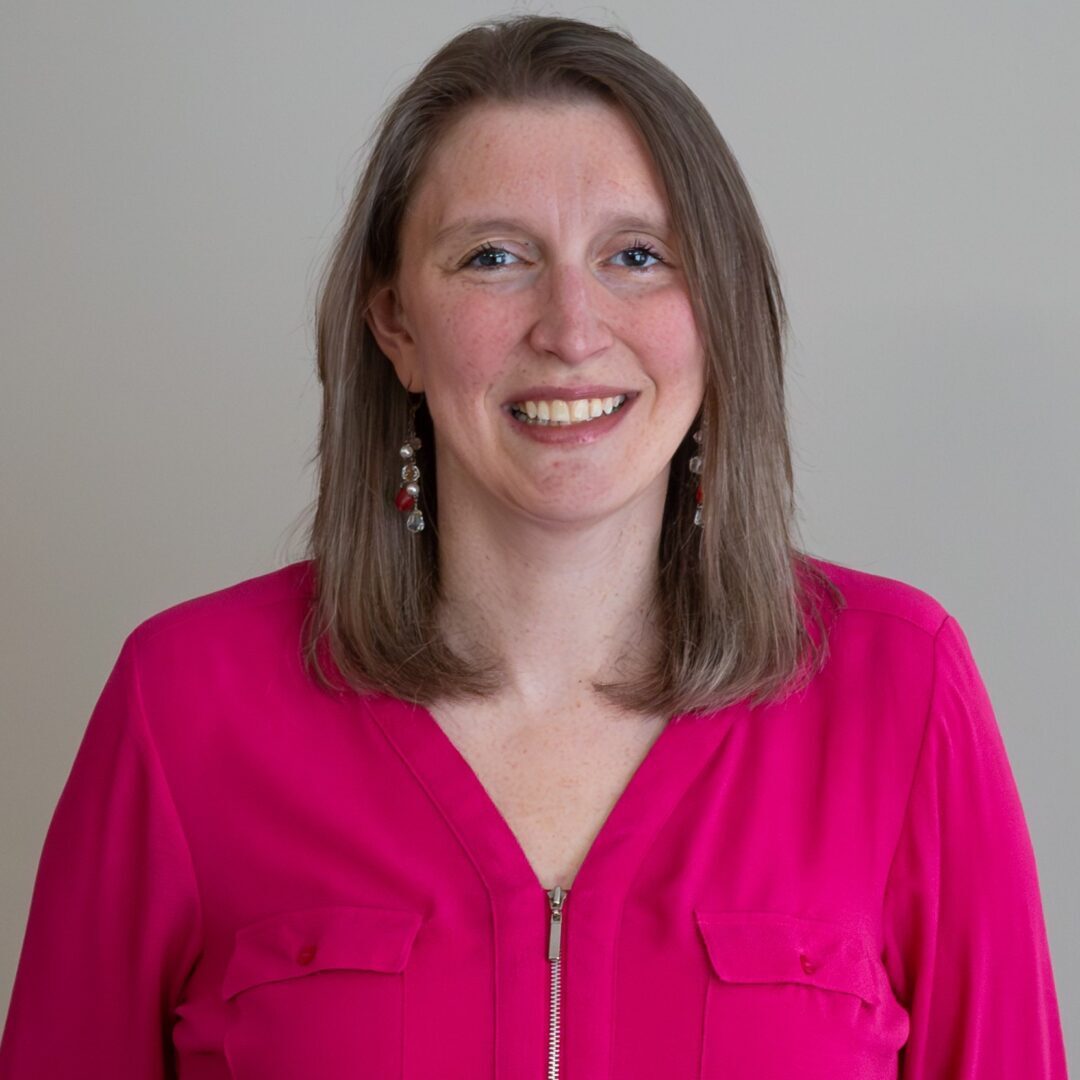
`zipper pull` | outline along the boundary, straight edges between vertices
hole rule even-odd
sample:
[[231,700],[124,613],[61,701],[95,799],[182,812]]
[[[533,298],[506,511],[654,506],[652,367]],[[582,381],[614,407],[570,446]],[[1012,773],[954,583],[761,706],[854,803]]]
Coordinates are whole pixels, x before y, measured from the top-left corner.
[[556,960],[560,958],[561,950],[562,908],[568,892],[557,885],[547,892],[551,913],[549,928],[548,955],[548,960]]

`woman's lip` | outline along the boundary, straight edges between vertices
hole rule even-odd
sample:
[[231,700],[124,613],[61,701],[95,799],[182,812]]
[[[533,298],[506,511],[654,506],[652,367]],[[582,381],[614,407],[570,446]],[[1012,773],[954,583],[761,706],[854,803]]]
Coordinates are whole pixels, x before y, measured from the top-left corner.
[[618,410],[594,419],[567,424],[560,423],[538,424],[531,424],[516,418],[509,408],[504,409],[509,422],[517,432],[536,442],[564,446],[589,444],[599,439],[616,427],[632,406],[636,398],[628,395],[626,400]]
[[520,395],[509,399],[503,404],[507,409],[512,405],[529,401],[550,400],[560,400],[569,401],[583,399],[613,397],[624,395],[629,399],[637,396],[637,391],[609,386],[589,386],[573,387],[537,386],[522,391]]

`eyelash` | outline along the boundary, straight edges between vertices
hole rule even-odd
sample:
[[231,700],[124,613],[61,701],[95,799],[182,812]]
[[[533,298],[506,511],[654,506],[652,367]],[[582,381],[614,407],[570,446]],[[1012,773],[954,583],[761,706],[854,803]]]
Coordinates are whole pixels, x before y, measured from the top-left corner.
[[[467,255],[459,265],[457,269],[465,269],[479,256],[488,252],[513,254],[489,242],[485,242]],[[640,251],[655,260],[657,264],[665,264],[666,260],[647,242],[643,240],[635,240],[632,244],[618,252],[619,255],[632,251]],[[624,267],[640,273],[647,272],[654,269],[654,265],[639,267]],[[473,268],[484,271],[500,269],[500,265],[496,264],[482,267],[478,266]]]

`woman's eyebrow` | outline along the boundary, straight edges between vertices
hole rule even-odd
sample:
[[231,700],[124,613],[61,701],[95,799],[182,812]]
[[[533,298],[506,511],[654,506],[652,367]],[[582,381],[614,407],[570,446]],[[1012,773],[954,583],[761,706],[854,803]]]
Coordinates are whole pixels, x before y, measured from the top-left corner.
[[481,219],[466,217],[457,220],[440,229],[435,235],[433,242],[439,244],[452,237],[456,238],[478,233],[498,231],[516,231],[525,227],[523,223],[512,219],[504,218],[491,218]]
[[[464,238],[470,235],[492,232],[530,231],[528,226],[522,221],[509,218],[486,218],[464,217],[451,222],[437,231],[433,239],[433,244],[437,246],[452,238]],[[599,227],[613,231],[645,231],[661,236],[666,236],[671,228],[665,218],[651,218],[634,215],[619,215],[602,221]]]

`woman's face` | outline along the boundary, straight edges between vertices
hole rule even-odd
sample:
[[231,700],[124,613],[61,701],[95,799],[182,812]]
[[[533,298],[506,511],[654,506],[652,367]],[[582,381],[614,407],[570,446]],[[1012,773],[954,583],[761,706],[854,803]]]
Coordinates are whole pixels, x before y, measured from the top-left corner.
[[400,274],[374,301],[369,324],[404,385],[425,393],[435,432],[440,490],[496,513],[510,511],[553,524],[584,523],[620,511],[645,498],[662,507],[670,461],[693,421],[704,395],[703,352],[661,182],[639,137],[620,112],[601,102],[478,106],[465,113],[441,139],[402,224]]

